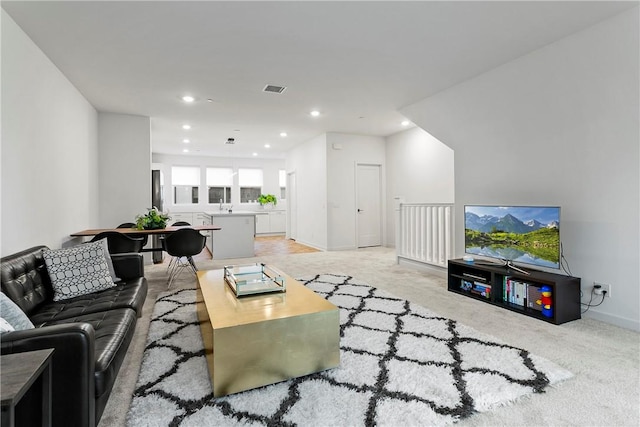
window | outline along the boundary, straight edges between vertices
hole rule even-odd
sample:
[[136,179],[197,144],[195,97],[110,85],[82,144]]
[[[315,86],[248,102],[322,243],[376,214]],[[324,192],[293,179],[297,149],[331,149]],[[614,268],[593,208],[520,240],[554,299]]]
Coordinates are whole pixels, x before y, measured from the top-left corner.
[[280,199],[285,201],[286,197],[286,171],[284,170],[279,170],[279,179],[280,195]]
[[262,169],[239,169],[238,172],[240,192],[240,203],[254,203],[258,198],[262,192],[263,178],[263,173]]
[[208,190],[208,203],[212,204],[221,203],[231,203],[231,189],[233,185],[233,168],[206,168],[206,182]]
[[199,198],[200,172],[200,167],[182,167],[174,166],[172,169],[172,178],[173,198],[174,204],[198,204]]

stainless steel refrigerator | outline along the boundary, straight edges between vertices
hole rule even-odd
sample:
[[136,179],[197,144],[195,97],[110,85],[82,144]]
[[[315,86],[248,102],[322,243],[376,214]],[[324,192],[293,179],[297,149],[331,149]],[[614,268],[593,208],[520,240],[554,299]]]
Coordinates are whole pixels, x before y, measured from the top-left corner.
[[[164,184],[163,175],[161,170],[152,170],[151,179],[151,183],[152,193],[151,198],[152,202],[152,206],[162,212],[164,209],[163,184]],[[153,256],[153,264],[162,263],[164,254],[163,250],[155,250],[152,252]],[[158,249],[162,248],[162,243],[159,235],[152,235],[152,246],[154,249]]]

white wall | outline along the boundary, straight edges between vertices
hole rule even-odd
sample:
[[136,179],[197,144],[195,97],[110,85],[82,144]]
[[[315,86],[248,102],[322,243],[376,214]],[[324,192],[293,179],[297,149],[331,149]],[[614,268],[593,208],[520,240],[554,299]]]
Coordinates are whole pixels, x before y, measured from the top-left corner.
[[296,176],[297,200],[297,235],[293,237],[300,243],[325,250],[327,249],[327,152],[326,145],[327,137],[325,133],[296,147],[288,152],[286,162],[287,173],[295,172]]
[[[234,158],[202,156],[172,155],[153,153],[152,157],[154,168],[162,170],[164,177],[164,209],[173,212],[193,212],[214,211],[219,209],[219,203],[208,204],[208,193],[206,189],[206,167],[232,168],[235,172],[239,168],[263,168],[263,194],[273,194],[279,199],[275,209],[282,210],[286,209],[286,199],[280,199],[279,170],[284,170],[286,166],[284,159]],[[171,166],[197,166],[201,168],[201,183],[199,195],[199,203],[190,205],[177,205],[173,204]],[[238,183],[238,174],[233,176],[234,184],[232,191],[232,203],[234,210],[259,210],[259,204],[241,204]],[[229,204],[224,205],[228,208]]]
[[151,144],[150,121],[149,117],[111,113],[99,113],[98,129],[99,151],[99,216],[97,226],[101,228],[111,228],[125,222],[134,222],[136,215],[143,213],[151,206]]
[[612,297],[586,314],[625,327],[640,329],[639,229],[640,207],[639,38],[638,7],[559,41],[404,109],[403,114],[455,150],[456,250],[459,256],[463,250],[463,204],[529,204],[562,206],[561,234],[565,253],[573,274],[582,278],[582,286],[587,296],[594,281],[612,284]]
[[[381,165],[382,175],[382,194],[385,194],[384,184],[385,180],[385,140],[381,137],[334,133],[326,133],[327,180],[327,232],[327,250],[334,250],[357,249],[356,200],[356,164],[364,164]],[[384,196],[381,202],[382,208],[381,216],[384,230],[385,205]]]
[[2,95],[2,169],[1,173],[2,201],[1,252],[3,256],[40,244],[56,248],[67,242],[70,233],[97,225],[98,207],[97,112],[6,13],[3,9],[1,13]]
[[454,203],[454,151],[418,126],[410,129],[397,133],[386,138],[387,192],[387,216],[386,220],[387,228],[387,246],[395,246],[395,198],[400,197],[406,203]]

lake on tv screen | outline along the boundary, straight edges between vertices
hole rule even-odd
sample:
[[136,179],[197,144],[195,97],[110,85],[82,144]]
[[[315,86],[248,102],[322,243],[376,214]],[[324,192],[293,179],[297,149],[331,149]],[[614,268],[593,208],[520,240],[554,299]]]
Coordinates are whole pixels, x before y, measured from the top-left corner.
[[522,263],[530,264],[543,267],[559,269],[559,263],[537,257],[530,253],[520,250],[512,248],[488,247],[466,247],[466,253],[484,256]]

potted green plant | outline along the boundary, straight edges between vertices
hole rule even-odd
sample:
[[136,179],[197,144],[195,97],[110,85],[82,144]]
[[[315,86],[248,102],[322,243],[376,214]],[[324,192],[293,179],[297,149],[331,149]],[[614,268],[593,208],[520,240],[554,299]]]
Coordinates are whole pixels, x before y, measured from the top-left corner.
[[269,205],[273,206],[277,205],[277,199],[275,195],[271,194],[261,194],[258,198],[257,200],[260,205],[264,207]]
[[136,215],[136,225],[137,229],[141,230],[146,229],[161,229],[166,228],[167,222],[170,218],[170,215],[157,211],[159,210],[155,207],[149,208],[147,214]]

